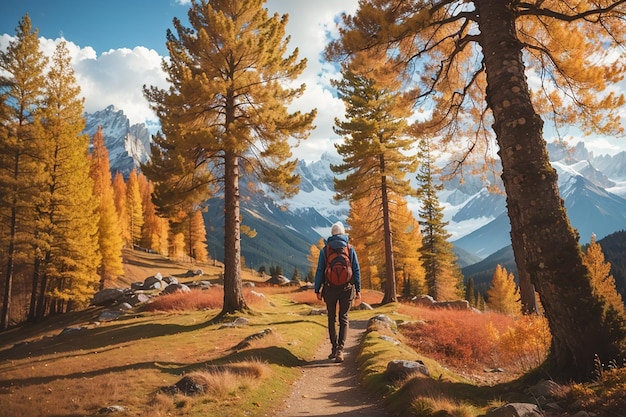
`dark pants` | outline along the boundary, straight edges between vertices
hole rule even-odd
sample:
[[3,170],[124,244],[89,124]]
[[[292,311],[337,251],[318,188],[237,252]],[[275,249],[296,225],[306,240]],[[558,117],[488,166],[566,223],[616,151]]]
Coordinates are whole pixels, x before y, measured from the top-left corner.
[[[349,325],[348,313],[354,298],[354,288],[352,284],[344,288],[325,286],[323,292],[323,296],[327,307],[329,336],[332,345],[333,351],[343,350]],[[337,306],[339,306],[339,333],[337,336]]]

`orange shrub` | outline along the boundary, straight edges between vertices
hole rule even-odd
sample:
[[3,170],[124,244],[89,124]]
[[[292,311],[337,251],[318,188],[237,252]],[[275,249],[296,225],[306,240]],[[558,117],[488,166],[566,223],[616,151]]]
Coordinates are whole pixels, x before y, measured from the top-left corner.
[[526,371],[540,365],[547,356],[551,341],[547,320],[537,316],[525,316],[517,319],[507,315],[491,312],[481,314],[467,311],[422,308],[413,306],[402,306],[401,311],[421,321],[402,326],[401,330],[409,345],[420,353],[446,364],[459,367],[476,366],[503,367]]

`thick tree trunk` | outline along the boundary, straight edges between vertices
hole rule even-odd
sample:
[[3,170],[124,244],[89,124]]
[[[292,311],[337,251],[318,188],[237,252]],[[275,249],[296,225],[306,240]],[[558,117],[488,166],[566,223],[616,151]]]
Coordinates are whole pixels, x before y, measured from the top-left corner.
[[239,168],[237,155],[231,152],[226,152],[225,159],[224,188],[225,221],[224,254],[224,301],[222,314],[233,313],[236,311],[242,311],[248,309],[243,295],[241,273],[241,243],[240,229],[241,221],[240,217],[239,192]]
[[516,260],[528,273],[539,294],[549,322],[553,338],[553,356],[557,370],[563,375],[576,378],[588,378],[592,373],[596,353],[604,362],[618,357],[622,335],[621,328],[616,322],[612,323],[604,316],[602,303],[593,296],[589,275],[583,264],[577,234],[571,227],[558,191],[556,172],[550,164],[542,134],[543,122],[532,106],[522,58],[522,46],[516,36],[515,19],[509,7],[510,1],[494,0],[476,0],[487,78],[487,102],[493,113],[495,130],[503,169],[503,180],[507,196],[507,205]]
[[385,245],[385,275],[386,281],[384,297],[383,296],[382,304],[384,304],[397,301],[397,293],[395,278],[395,269],[393,251],[392,229],[391,225],[389,203],[387,192],[386,176],[384,175],[385,169],[385,164],[384,157],[380,156],[380,164],[382,176],[381,181],[381,194],[383,217],[384,245]]

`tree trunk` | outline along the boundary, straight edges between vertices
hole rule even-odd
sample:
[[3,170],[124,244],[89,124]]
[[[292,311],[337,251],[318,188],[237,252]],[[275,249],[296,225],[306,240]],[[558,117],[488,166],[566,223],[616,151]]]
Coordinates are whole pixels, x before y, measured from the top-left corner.
[[224,190],[225,222],[224,251],[224,302],[221,314],[231,314],[237,311],[247,310],[247,306],[243,294],[241,275],[241,246],[240,223],[239,188],[238,184],[239,180],[239,173],[238,158],[236,154],[232,152],[226,152],[225,159]]
[[386,279],[384,296],[382,302],[384,304],[397,301],[394,260],[393,253],[393,245],[391,223],[390,217],[389,202],[385,172],[385,164],[384,157],[380,155],[381,183],[381,194],[383,217],[384,245],[385,249],[385,279]]
[[583,264],[577,234],[571,227],[558,189],[556,172],[550,164],[542,131],[543,122],[532,106],[522,58],[522,46],[516,36],[514,16],[509,7],[510,1],[494,0],[476,0],[487,79],[487,102],[493,113],[494,124],[503,170],[502,176],[507,196],[507,205],[511,226],[511,235],[516,261],[523,265],[538,292],[550,325],[553,338],[552,352],[556,371],[565,376],[576,378],[590,378],[594,368],[594,354],[606,361],[617,358],[624,330],[616,322],[612,323],[604,316],[602,303],[593,296],[589,274]]

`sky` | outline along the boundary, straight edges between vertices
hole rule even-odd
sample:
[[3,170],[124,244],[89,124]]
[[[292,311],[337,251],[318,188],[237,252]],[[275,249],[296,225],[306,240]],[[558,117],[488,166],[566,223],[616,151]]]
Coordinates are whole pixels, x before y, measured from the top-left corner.
[[[20,19],[28,12],[33,28],[37,28],[44,53],[51,54],[62,37],[68,44],[77,81],[85,98],[85,111],[90,113],[104,109],[111,104],[124,111],[132,124],[150,121],[159,122],[142,93],[142,85],[152,85],[167,89],[165,75],[161,70],[161,60],[168,55],[165,45],[167,29],[173,29],[172,20],[176,17],[185,23],[190,0],[3,0],[0,6],[0,49],[4,50],[14,36]],[[359,0],[268,0],[265,5],[270,13],[289,14],[287,34],[291,36],[288,51],[298,48],[300,58],[307,58],[307,67],[297,82],[307,85],[305,94],[293,104],[293,109],[307,112],[315,108],[319,111],[315,123],[316,127],[308,139],[293,151],[295,157],[309,161],[319,160],[323,152],[334,150],[332,143],[340,139],[333,133],[334,118],[344,114],[344,105],[333,93],[329,80],[337,75],[332,65],[323,62],[321,55],[330,35],[336,32],[335,22],[342,12],[353,13]]]
[[[28,12],[33,27],[38,29],[43,52],[51,55],[57,43],[63,38],[68,43],[76,78],[85,99],[85,111],[92,113],[112,105],[124,111],[132,124],[144,122],[153,125],[159,123],[142,93],[142,85],[168,88],[161,66],[161,59],[168,55],[165,45],[166,31],[173,28],[172,21],[175,16],[185,23],[190,0],[3,0],[0,6],[0,49],[4,50],[14,35],[20,19]],[[335,117],[343,117],[344,105],[334,94],[329,80],[337,77],[335,67],[323,61],[321,54],[329,39],[337,34],[335,23],[342,12],[354,13],[359,0],[268,0],[265,5],[270,13],[289,14],[287,34],[291,36],[289,51],[298,48],[300,58],[307,58],[307,68],[297,81],[307,85],[306,93],[293,104],[292,109],[307,112],[314,108],[318,111],[314,129],[309,138],[293,151],[295,157],[311,162],[319,160],[323,152],[334,151],[333,143],[339,140],[333,131]],[[626,139],[593,137],[586,139],[586,147],[597,155],[613,154],[626,149]]]

